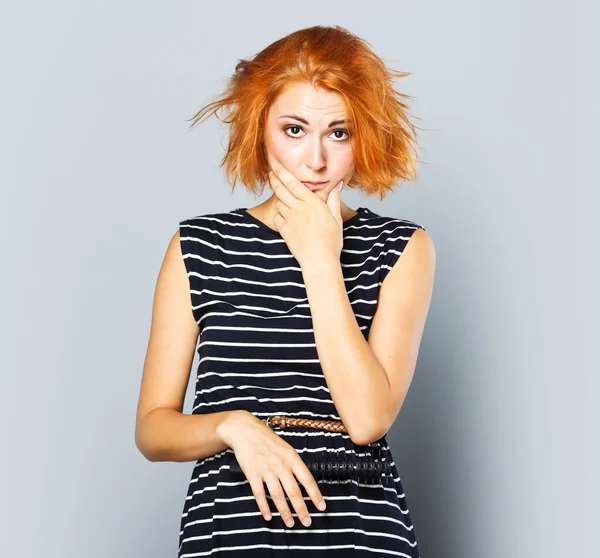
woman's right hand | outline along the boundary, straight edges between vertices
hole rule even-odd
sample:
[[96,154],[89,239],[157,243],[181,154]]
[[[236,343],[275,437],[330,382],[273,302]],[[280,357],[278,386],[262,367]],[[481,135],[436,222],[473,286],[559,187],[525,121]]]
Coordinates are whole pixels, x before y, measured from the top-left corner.
[[[220,425],[219,432],[221,439],[234,450],[236,459],[249,482],[261,512],[267,521],[271,519],[271,514],[264,488],[264,483],[268,486],[270,494],[285,523],[291,528],[294,524],[293,516],[286,501],[284,489],[290,499],[299,518],[305,526],[310,526],[311,520],[298,481],[304,486],[309,496],[317,508],[323,511],[326,506],[318,485],[312,474],[296,450],[279,436],[263,421],[250,413],[235,413]],[[322,501],[322,507],[318,507]]]

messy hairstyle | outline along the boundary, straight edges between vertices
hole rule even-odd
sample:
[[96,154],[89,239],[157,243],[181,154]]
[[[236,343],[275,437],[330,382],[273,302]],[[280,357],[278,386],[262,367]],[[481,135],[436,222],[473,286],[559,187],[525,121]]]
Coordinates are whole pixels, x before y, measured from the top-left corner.
[[[296,31],[272,43],[249,60],[239,60],[223,94],[197,112],[192,119],[191,130],[210,114],[214,114],[223,123],[230,124],[229,145],[220,166],[224,165],[228,182],[234,189],[237,177],[254,195],[261,194],[268,181],[269,166],[263,138],[263,129],[270,106],[285,87],[297,83],[307,83],[337,92],[342,96],[347,114],[348,131],[351,138],[355,172],[347,186],[361,189],[368,196],[378,194],[382,200],[398,180],[415,179],[415,166],[418,161],[416,127],[409,120],[407,106],[402,99],[413,97],[398,92],[393,86],[392,79],[410,74],[389,69],[371,49],[368,42],[341,27],[314,26]],[[227,115],[223,120],[217,113],[219,109],[225,110]]]

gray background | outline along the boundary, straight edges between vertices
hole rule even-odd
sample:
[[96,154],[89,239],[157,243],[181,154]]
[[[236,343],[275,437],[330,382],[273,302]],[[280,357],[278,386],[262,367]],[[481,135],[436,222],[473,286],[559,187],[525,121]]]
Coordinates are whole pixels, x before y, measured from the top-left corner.
[[249,57],[288,32],[314,24],[339,24],[365,38],[390,67],[414,73],[397,84],[401,91],[416,97],[410,104],[423,148],[418,181],[403,184],[382,202],[345,191],[343,198],[353,208],[364,205],[376,212],[415,220],[427,228],[437,247],[437,280],[412,387],[389,438],[405,488],[423,558],[597,557],[598,446],[597,284],[598,144],[598,6],[593,1],[315,2],[160,3],[106,0],[92,3],[56,1],[13,4],[1,16],[2,262],[1,409],[2,487],[1,556],[22,557],[176,557],[180,515],[193,463],[149,463],[134,444],[135,415],[157,274],[169,240],[181,218],[259,204],[240,184],[232,194],[219,167],[227,131],[214,117],[187,135],[187,119],[221,90],[239,58]]

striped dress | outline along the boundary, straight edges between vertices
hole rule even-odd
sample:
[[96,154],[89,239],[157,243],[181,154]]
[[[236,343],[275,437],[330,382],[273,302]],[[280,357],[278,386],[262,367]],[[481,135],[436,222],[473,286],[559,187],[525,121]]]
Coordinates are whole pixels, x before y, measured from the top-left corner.
[[[280,234],[248,213],[246,207],[230,211],[192,217],[180,222],[180,244],[189,282],[192,311],[200,329],[197,350],[199,356],[192,413],[203,414],[243,408],[262,420],[273,414],[342,420],[333,402],[318,357],[307,296],[301,269]],[[264,520],[247,479],[230,479],[229,464],[233,454],[231,447],[195,462],[182,512],[178,558],[206,556],[295,557],[382,556],[419,557],[417,542],[401,480],[385,437],[371,444],[387,451],[391,472],[387,482],[368,483],[355,480],[317,480],[328,507],[320,513],[300,484],[313,524],[303,527],[288,497],[287,501],[296,524],[290,529],[284,524],[265,484],[265,490],[273,518],[269,521]],[[380,286],[416,229],[425,227],[407,220],[381,216],[362,206],[355,215],[343,223],[343,247],[340,258],[347,294],[365,340],[375,313]],[[314,452],[354,453],[360,458],[368,447],[355,445],[347,434],[304,428],[274,430],[304,458]]]

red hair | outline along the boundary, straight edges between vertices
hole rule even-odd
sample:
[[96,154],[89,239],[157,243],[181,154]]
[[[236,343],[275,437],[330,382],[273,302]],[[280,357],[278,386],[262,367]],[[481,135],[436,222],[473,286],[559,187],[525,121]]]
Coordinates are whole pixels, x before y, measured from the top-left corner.
[[[413,97],[397,92],[391,79],[411,74],[389,69],[371,49],[368,42],[341,27],[314,26],[296,31],[272,43],[249,60],[241,59],[236,66],[234,75],[230,77],[225,92],[216,100],[206,105],[195,114],[190,129],[196,127],[208,114],[214,114],[221,122],[230,124],[229,145],[220,166],[225,165],[227,179],[234,189],[238,177],[249,191],[259,194],[268,182],[268,164],[263,138],[263,129],[270,106],[287,85],[298,83],[307,83],[337,92],[343,97],[352,144],[355,173],[347,186],[360,188],[368,195],[379,194],[381,200],[398,180],[415,179],[415,165],[418,160],[416,127],[410,122],[403,99]],[[220,109],[226,110],[228,115],[224,120],[216,113]]]

